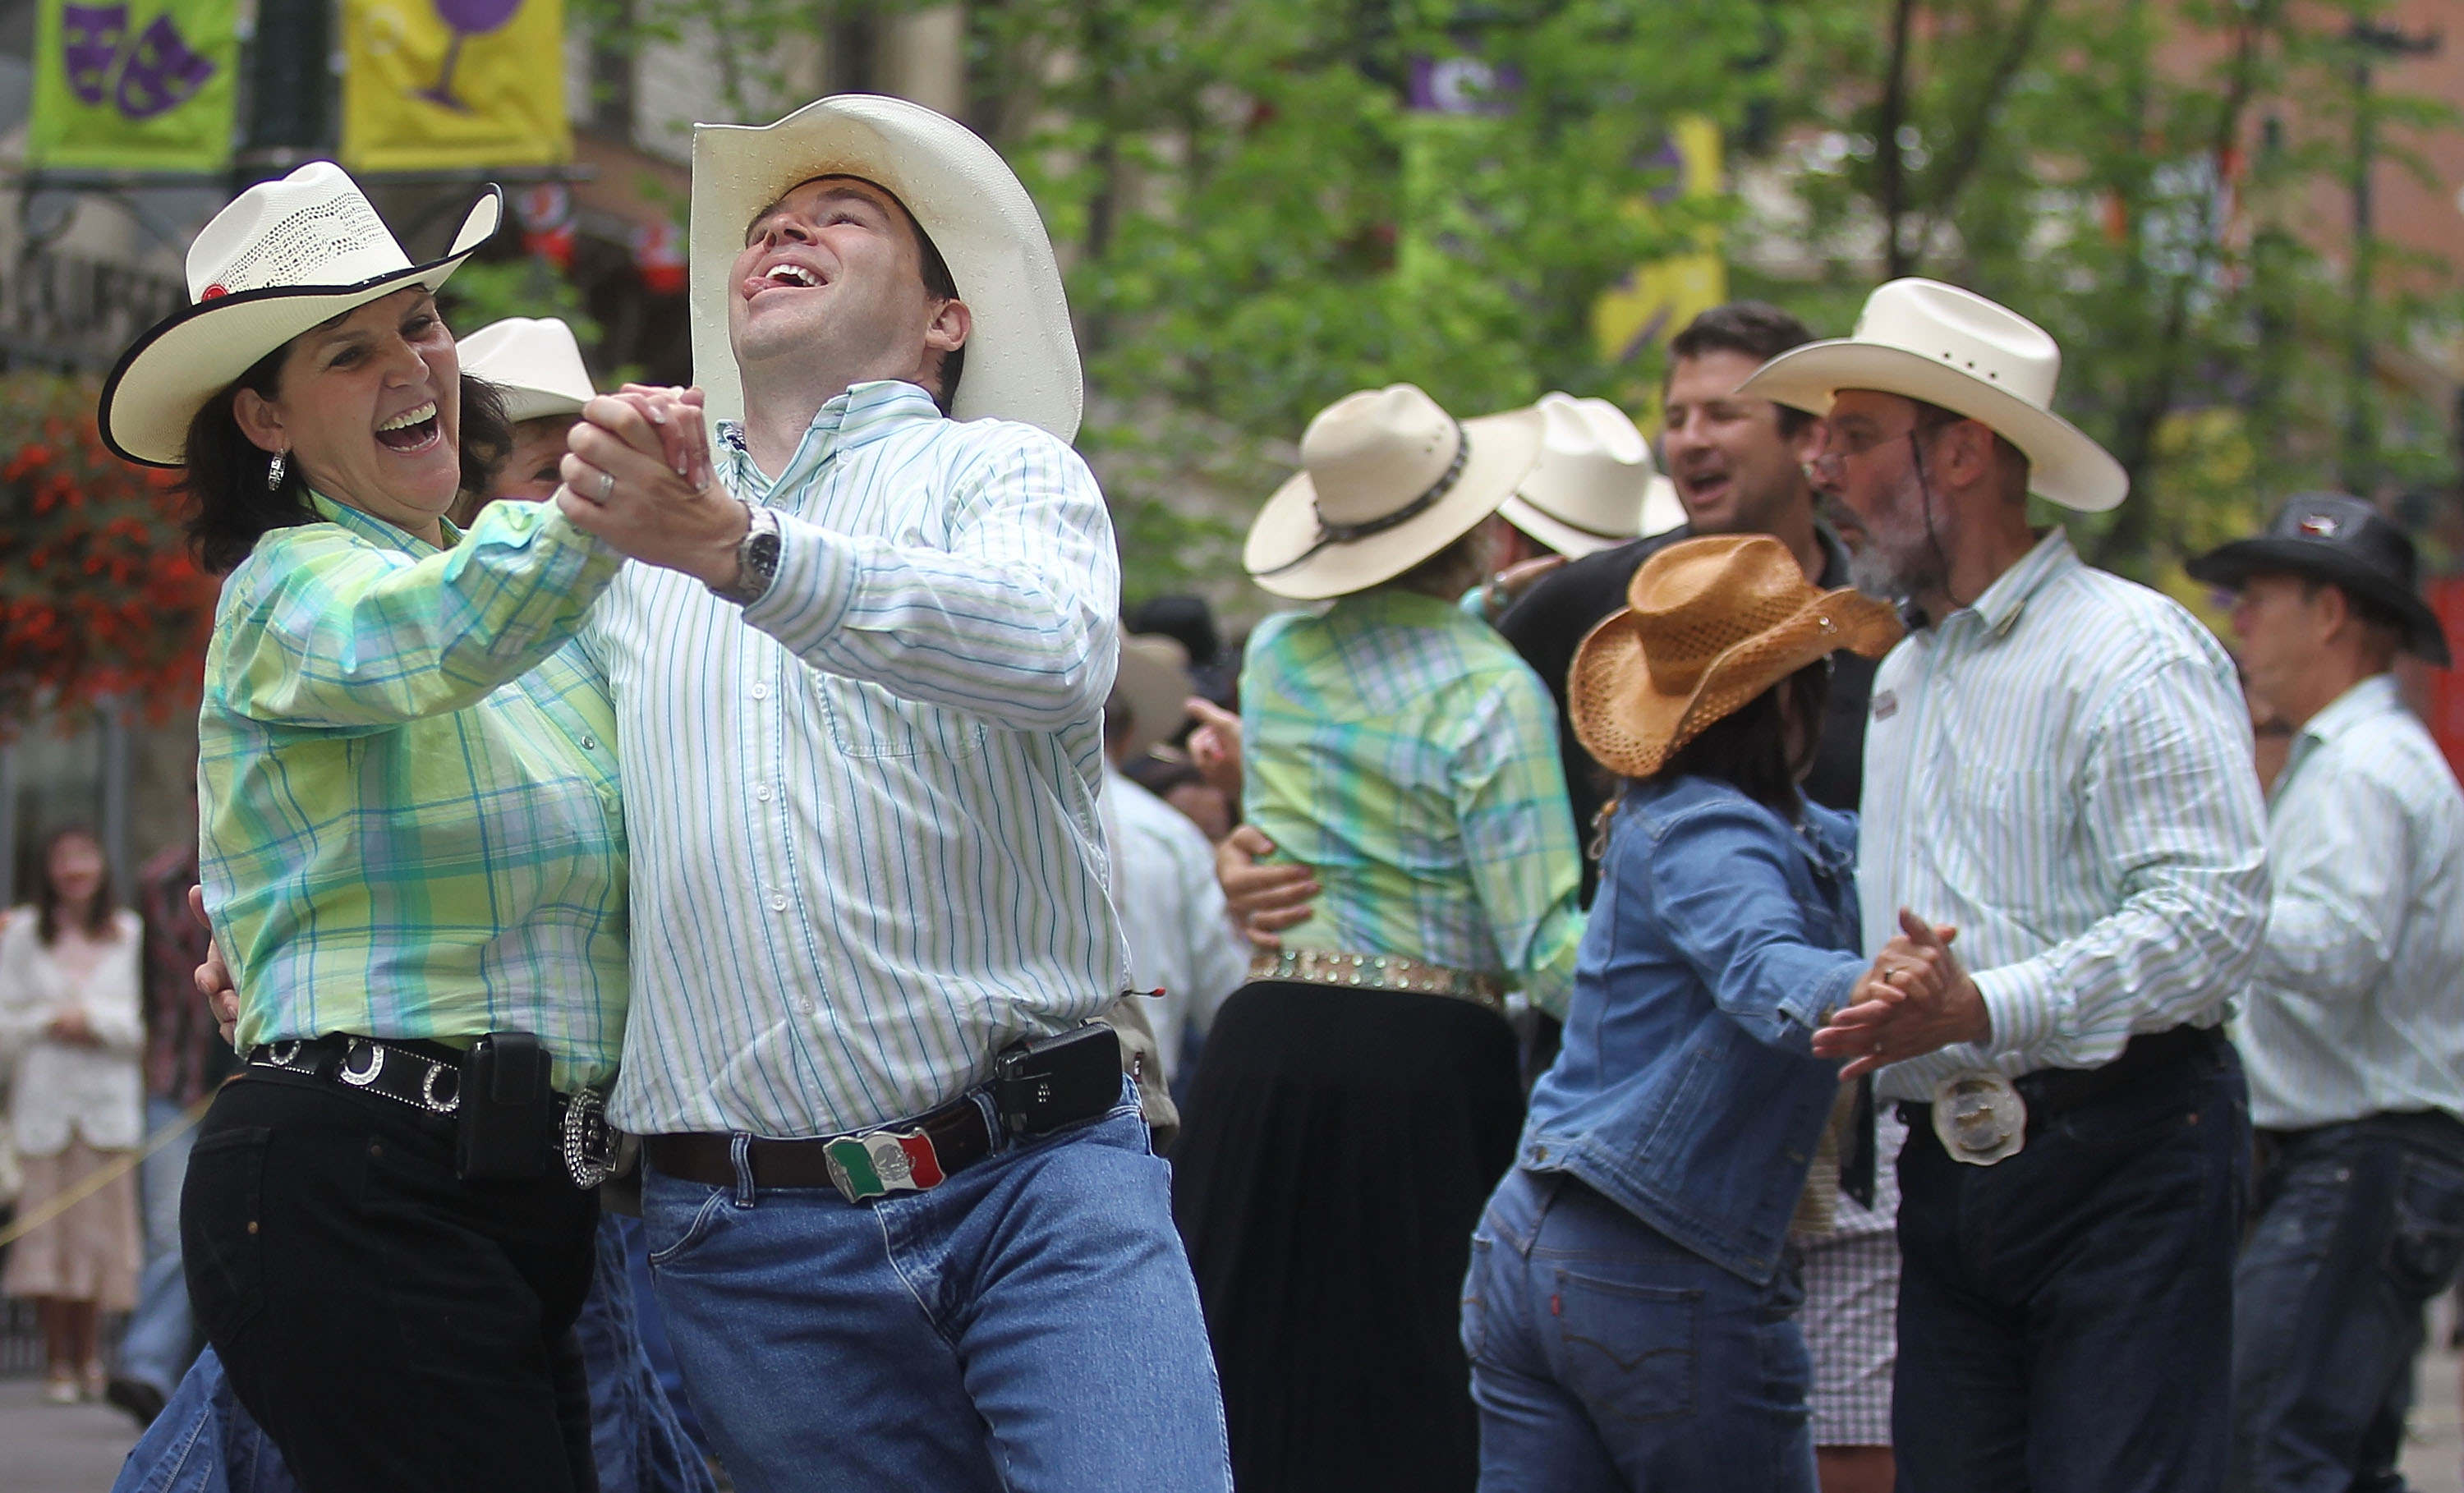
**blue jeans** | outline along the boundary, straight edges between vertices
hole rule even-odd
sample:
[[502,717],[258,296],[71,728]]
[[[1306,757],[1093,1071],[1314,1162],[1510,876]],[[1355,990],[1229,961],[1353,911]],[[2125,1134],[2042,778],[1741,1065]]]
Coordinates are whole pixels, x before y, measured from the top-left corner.
[[[641,1349],[622,1224],[632,1221],[604,1215],[599,1225],[599,1262],[592,1290],[576,1324],[589,1375],[593,1453],[603,1493],[713,1493],[715,1482],[697,1449],[683,1432]],[[195,1359],[162,1412],[126,1459],[113,1493],[297,1493],[297,1487],[278,1449],[239,1402],[210,1347]]]
[[2403,1488],[2397,1469],[2412,1361],[2422,1345],[2424,1308],[2453,1278],[2464,1254],[2464,1126],[2440,1113],[2382,1115],[2304,1131],[2263,1134],[2255,1223],[2235,1272],[2233,1488],[2251,1493],[2325,1493]]
[[[136,1306],[129,1319],[121,1346],[120,1376],[143,1382],[168,1397],[180,1381],[200,1347],[189,1306],[180,1245],[180,1196],[195,1133],[192,1126],[141,1163],[140,1177],[145,1252]],[[184,1109],[169,1099],[148,1094],[144,1105],[149,1135],[180,1122]]]
[[1473,1240],[1463,1311],[1463,1332],[1479,1413],[1482,1493],[1576,1493],[1656,1490],[1679,1493],[1814,1493],[1815,1471],[1807,1397],[1813,1371],[1795,1315],[1804,1296],[1793,1248],[1768,1284],[1757,1285],[1689,1251],[1576,1180],[1516,1169],[1501,1183]]
[[2033,1493],[2214,1493],[2223,1487],[2229,1442],[2233,1272],[2249,1168],[2250,1126],[2239,1060],[2222,1043],[2057,1116],[2033,1116],[2023,1151],[1989,1168],[1951,1161],[1931,1129],[1929,1110],[1910,1107],[1911,1135],[1901,1154],[1898,1232],[1903,1257],[1893,1427],[1901,1493],[1957,1493],[2023,1488]]
[[1221,1402],[1196,1289],[1170,1214],[1167,1165],[1151,1153],[1134,1089],[1125,1082],[1120,1103],[1102,1120],[1013,1143],[932,1189],[850,1206],[835,1190],[707,1186],[646,1170],[643,1207],[658,1299],[693,1402],[732,1479],[747,1491],[1020,1489],[1022,1493],[1224,1493],[1230,1481]]

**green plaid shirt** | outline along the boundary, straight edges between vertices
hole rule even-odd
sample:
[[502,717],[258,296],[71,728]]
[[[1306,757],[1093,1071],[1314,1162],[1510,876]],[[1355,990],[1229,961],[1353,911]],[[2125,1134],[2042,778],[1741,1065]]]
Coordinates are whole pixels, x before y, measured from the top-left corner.
[[615,573],[621,558],[570,527],[552,505],[495,503],[442,552],[362,513],[318,497],[325,521],[271,531],[224,582],[209,653],[200,726],[201,876],[209,910],[241,994],[240,1045],[339,1032],[459,1041],[494,1030],[533,1030],[552,1053],[560,1088],[607,1082],[621,1048],[627,996],[627,867],[612,713],[598,674],[567,637]]
[[1312,866],[1324,889],[1310,918],[1282,934],[1286,946],[1391,955],[1502,977],[1540,1009],[1563,1014],[1584,921],[1576,904],[1579,871],[1551,700],[1542,683],[1493,630],[1440,599],[1383,589],[1340,600],[1325,615],[1276,614],[1252,633],[1242,677],[1246,813],[1287,858]]

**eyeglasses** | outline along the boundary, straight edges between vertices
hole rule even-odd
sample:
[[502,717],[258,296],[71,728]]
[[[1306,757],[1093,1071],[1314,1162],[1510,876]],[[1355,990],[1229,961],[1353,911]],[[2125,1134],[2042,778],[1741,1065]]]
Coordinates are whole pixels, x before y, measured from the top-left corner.
[[1901,431],[1887,434],[1869,430],[1842,431],[1835,427],[1828,433],[1825,450],[1806,463],[1807,473],[1818,480],[1835,481],[1841,474],[1847,458],[1861,456],[1883,445],[1903,438],[1913,439],[1945,428],[1949,422],[1927,423],[1920,418]]

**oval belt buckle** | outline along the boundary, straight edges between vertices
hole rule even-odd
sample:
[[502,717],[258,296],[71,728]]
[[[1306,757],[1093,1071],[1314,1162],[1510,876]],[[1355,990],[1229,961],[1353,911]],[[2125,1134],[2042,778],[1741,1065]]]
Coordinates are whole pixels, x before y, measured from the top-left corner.
[[605,1100],[595,1089],[577,1089],[565,1107],[561,1120],[561,1150],[565,1171],[576,1188],[586,1191],[598,1187],[613,1175],[615,1158],[614,1136],[603,1119]]
[[1988,1167],[2019,1153],[2024,1147],[2027,1113],[2026,1104],[2008,1077],[1996,1071],[1978,1069],[1954,1073],[1936,1084],[1932,1108],[1932,1126],[1947,1153],[1955,1161]]

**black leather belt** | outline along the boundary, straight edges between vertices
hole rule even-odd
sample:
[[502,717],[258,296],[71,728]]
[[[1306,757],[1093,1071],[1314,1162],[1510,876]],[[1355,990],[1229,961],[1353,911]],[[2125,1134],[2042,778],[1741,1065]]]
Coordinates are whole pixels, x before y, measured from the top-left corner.
[[[747,1138],[747,1161],[756,1188],[836,1188],[852,1203],[892,1192],[925,1190],[992,1154],[996,1139],[985,1107],[973,1092],[913,1119],[872,1131],[808,1139]],[[643,1137],[643,1152],[648,1164],[671,1176],[714,1187],[735,1187],[737,1179],[732,1153],[736,1137],[726,1133],[671,1133]]]
[[[2229,1042],[2221,1027],[2206,1028],[2183,1025],[2163,1032],[2134,1036],[2113,1060],[2095,1068],[2042,1068],[2017,1077],[2011,1082],[2027,1105],[2028,1132],[2034,1136],[2044,1125],[2065,1114],[2139,1084],[2176,1065],[2225,1048]],[[1930,1128],[1931,1104],[1910,1102],[1900,1105],[1901,1118],[1921,1131]]]
[[[441,1043],[408,1039],[379,1039],[344,1034],[331,1034],[314,1039],[277,1041],[253,1046],[241,1058],[245,1067],[299,1075],[377,1095],[427,1114],[451,1120],[460,1111],[463,1052]],[[612,1171],[618,1141],[605,1119],[605,1099],[594,1090],[553,1093],[549,1148],[566,1176],[580,1189],[597,1187]]]

